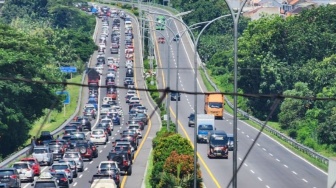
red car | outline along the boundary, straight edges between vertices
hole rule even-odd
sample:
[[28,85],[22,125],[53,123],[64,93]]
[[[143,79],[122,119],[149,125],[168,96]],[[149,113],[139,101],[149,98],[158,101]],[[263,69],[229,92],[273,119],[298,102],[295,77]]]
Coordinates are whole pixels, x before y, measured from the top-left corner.
[[29,162],[29,163],[34,171],[34,175],[37,176],[39,176],[41,172],[41,169],[39,163],[36,158],[30,157],[26,158],[21,159],[21,161],[25,161]]

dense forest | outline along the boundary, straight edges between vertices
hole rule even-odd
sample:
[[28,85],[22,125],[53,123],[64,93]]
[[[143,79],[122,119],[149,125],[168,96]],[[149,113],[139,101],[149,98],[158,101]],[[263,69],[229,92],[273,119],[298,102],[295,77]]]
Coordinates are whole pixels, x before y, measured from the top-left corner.
[[95,18],[85,13],[74,7],[72,1],[68,0],[6,0],[4,5],[1,10],[2,16],[0,19],[0,79],[0,91],[2,98],[0,104],[0,151],[2,158],[20,148],[24,142],[31,137],[28,133],[33,123],[42,116],[44,115],[45,109],[52,107],[56,109],[60,109],[62,99],[55,94],[55,90],[60,90],[64,86],[58,85],[39,84],[32,82],[9,81],[5,79],[23,78],[28,80],[49,81],[63,81],[67,78],[59,70],[59,66],[75,66],[80,70],[84,69],[85,63],[96,48],[96,46],[92,40],[92,36],[95,25]]
[[[336,39],[336,6],[329,5],[303,11],[300,15],[284,18],[277,16],[266,16],[256,21],[249,21],[245,18],[240,19],[239,32],[239,39],[238,86],[240,92],[252,94],[281,94],[290,96],[311,97],[336,97]],[[285,98],[271,119],[279,123],[279,128],[293,138],[306,145],[319,151],[336,152],[336,105],[336,101],[301,100]],[[226,18],[213,24],[202,37],[198,50],[201,57],[214,81],[226,92],[232,92],[233,80],[233,45],[232,18]],[[195,10],[182,18],[188,25],[202,21],[211,20],[217,17],[228,13],[224,0],[214,1],[190,1],[172,0],[171,3],[173,7],[181,11]],[[275,99],[268,98],[245,98],[239,100],[239,107],[260,119],[265,120]]]

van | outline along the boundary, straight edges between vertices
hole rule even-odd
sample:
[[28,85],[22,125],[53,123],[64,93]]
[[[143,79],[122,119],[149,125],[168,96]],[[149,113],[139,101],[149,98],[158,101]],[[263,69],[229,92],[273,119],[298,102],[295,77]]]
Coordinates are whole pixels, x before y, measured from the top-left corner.
[[226,132],[221,130],[213,130],[208,133],[208,141],[207,154],[209,158],[215,158],[219,157],[228,159],[229,152],[228,143],[228,137]]

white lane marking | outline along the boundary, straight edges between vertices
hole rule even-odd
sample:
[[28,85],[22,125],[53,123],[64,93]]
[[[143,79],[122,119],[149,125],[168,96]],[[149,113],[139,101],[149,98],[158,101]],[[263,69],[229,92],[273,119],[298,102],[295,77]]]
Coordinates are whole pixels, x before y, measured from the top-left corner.
[[265,151],[267,150],[265,148],[261,148]]
[[99,153],[102,153],[102,150],[100,150]]
[[270,156],[273,156],[273,154],[269,153]]
[[276,161],[280,162],[280,161],[277,157]]
[[249,135],[247,135],[245,136],[249,138]]
[[90,161],[89,164],[92,164],[93,162],[94,161]]
[[83,174],[82,174],[78,177],[81,178],[82,178]]
[[251,139],[251,141],[254,141],[254,139]]
[[284,167],[288,168],[287,164],[286,166],[285,164]]
[[256,173],[252,170],[249,171],[254,174]]
[[258,176],[259,181],[261,181],[263,180],[259,177]]
[[257,146],[260,146],[259,142],[258,144],[257,142]]
[[294,171],[291,172],[296,175],[298,174]]
[[[240,128],[237,128],[237,130],[240,130]],[[230,123],[231,123],[231,122],[230,121]]]
[[243,159],[239,157],[238,159],[241,160]]
[[72,185],[75,186],[77,185],[77,182],[76,182]]
[[87,166],[84,170],[85,171],[89,170],[88,169]]
[[309,182],[307,180],[303,178],[302,180],[307,183]]
[[247,168],[248,165],[245,163],[244,164]]
[[108,147],[106,146],[105,144],[104,148]]
[[266,187],[266,188],[270,188],[267,184]]
[[243,131],[242,134],[245,134]]

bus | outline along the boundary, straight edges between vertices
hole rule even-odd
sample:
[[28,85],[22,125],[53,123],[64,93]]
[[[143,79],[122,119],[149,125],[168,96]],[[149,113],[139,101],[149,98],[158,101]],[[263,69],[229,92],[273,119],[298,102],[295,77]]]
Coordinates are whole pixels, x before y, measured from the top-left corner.
[[164,30],[165,28],[165,24],[166,18],[165,17],[160,15],[160,17],[159,15],[156,19],[156,30]]

